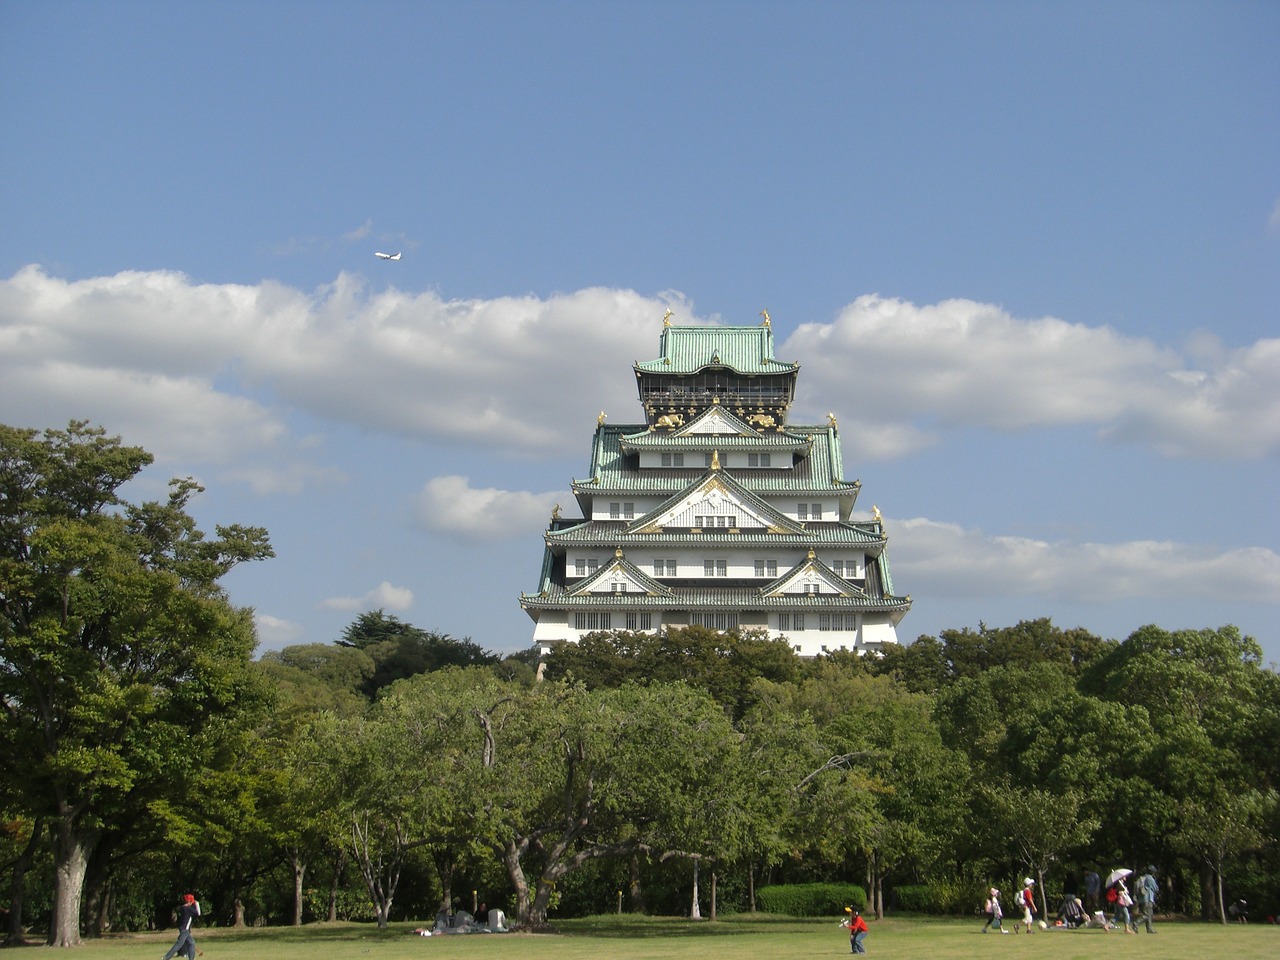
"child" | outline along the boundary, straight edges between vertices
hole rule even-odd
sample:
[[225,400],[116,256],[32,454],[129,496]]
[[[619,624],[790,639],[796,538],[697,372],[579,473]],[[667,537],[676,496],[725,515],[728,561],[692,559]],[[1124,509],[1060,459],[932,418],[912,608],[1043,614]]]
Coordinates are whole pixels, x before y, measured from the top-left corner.
[[997,888],[991,887],[989,893],[989,898],[985,906],[986,922],[982,929],[983,934],[987,932],[989,927],[997,929],[1003,934],[1007,934],[1008,930],[1003,927],[1002,920],[1003,914],[999,899],[1000,892]]
[[843,921],[841,926],[847,926],[850,932],[851,954],[865,954],[866,952],[863,942],[868,932],[868,928],[858,909],[846,906],[845,910],[850,916]]

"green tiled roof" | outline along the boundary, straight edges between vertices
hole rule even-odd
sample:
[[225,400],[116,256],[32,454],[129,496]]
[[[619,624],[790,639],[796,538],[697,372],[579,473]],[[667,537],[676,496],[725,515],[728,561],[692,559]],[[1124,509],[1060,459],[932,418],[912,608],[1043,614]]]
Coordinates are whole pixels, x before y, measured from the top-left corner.
[[665,374],[690,374],[709,366],[725,366],[741,374],[775,374],[798,370],[800,365],[774,359],[772,329],[765,325],[750,327],[690,326],[672,325],[663,329],[660,344],[661,355],[658,359],[634,363],[637,371]]
[[655,597],[669,597],[673,594],[671,588],[646,574],[624,557],[618,557],[613,561],[600,567],[597,572],[574,584],[573,593],[579,595],[587,595],[597,581],[610,578],[616,571],[620,571]]
[[794,611],[811,612],[852,610],[869,611],[907,611],[911,603],[909,598],[892,596],[879,599],[864,595],[841,596],[834,594],[788,594],[765,596],[758,587],[675,588],[670,596],[661,597],[635,593],[599,593],[573,596],[560,584],[548,583],[543,594],[521,594],[521,604],[527,609],[631,609],[644,610],[713,609],[718,608],[753,611]]
[[708,469],[703,475],[645,515],[634,519],[627,528],[628,532],[642,532],[654,523],[651,518],[660,516],[696,489],[706,490],[708,486],[721,486],[747,509],[768,518],[768,525],[778,530],[790,531],[799,534],[804,532],[803,524],[786,516],[766,500],[760,497],[725,471]]
[[545,542],[559,546],[617,546],[692,545],[705,546],[709,549],[744,547],[760,545],[781,547],[812,548],[857,546],[873,553],[886,542],[884,536],[866,527],[874,526],[873,522],[862,524],[812,522],[804,532],[775,534],[762,531],[733,533],[719,529],[696,533],[680,530],[670,530],[659,533],[627,533],[630,522],[589,520],[571,528],[546,532]]
[[[682,468],[649,468],[641,471],[635,461],[623,450],[623,440],[647,431],[646,424],[602,424],[596,430],[588,479],[573,481],[574,493],[593,495],[651,494],[662,495],[675,493],[687,486],[704,467],[700,464]],[[839,437],[834,426],[789,426],[784,436],[804,438],[809,452],[791,470],[727,468],[725,472],[759,495],[854,495],[860,483],[843,479]],[[711,449],[718,447],[719,438],[704,436],[680,444],[685,448]]]
[[[624,451],[645,449],[663,450],[706,449],[709,445],[721,449],[742,449],[766,452],[781,451],[804,452],[812,441],[812,436],[771,428],[758,430],[734,412],[717,404],[709,407],[678,429],[671,429],[647,427],[636,433],[621,436],[618,441]],[[697,433],[698,425],[714,416],[721,419],[737,433]]]

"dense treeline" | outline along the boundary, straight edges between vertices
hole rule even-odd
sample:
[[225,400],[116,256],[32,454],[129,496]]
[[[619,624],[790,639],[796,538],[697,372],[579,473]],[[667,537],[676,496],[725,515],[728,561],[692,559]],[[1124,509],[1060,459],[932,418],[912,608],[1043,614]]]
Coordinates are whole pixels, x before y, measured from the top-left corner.
[[692,628],[658,634],[600,633],[539,660],[534,650],[504,659],[471,642],[421,629],[376,610],[361,615],[333,643],[293,646],[255,659],[248,612],[230,607],[217,582],[235,563],[271,556],[264,531],[225,526],[208,539],[185,513],[196,484],[177,481],[166,504],[128,505],[115,494],[150,458],[79,423],[64,431],[0,430],[0,740],[13,772],[0,782],[0,858],[9,892],[9,942],[36,928],[52,943],[77,943],[81,935],[167,924],[178,893],[198,891],[213,923],[429,919],[441,904],[498,906],[522,923],[618,909],[702,915],[753,909],[757,884],[859,883],[878,915],[899,902],[918,908],[972,913],[986,888],[1033,875],[1049,914],[1089,867],[1158,867],[1163,910],[1220,919],[1224,903],[1244,896],[1263,915],[1280,907],[1280,750],[1280,679],[1236,628],[1169,631],[1150,625],[1118,643],[1044,621],[949,631],[869,658],[843,653],[801,660],[785,641]]

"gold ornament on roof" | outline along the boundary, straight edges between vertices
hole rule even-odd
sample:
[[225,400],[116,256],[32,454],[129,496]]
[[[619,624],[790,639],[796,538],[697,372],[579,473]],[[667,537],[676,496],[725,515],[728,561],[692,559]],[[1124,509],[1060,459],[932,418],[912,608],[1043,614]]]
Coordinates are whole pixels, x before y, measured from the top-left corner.
[[619,559],[623,559],[623,552],[620,546],[615,549],[615,558]]
[[561,517],[561,505],[557,502],[552,509],[551,518],[554,520],[559,520]]
[[883,525],[882,517],[881,513],[876,505],[873,505],[873,516],[876,522]]
[[828,419],[829,427],[834,428],[833,429],[837,427],[837,419],[834,413],[829,411],[827,415]]
[[763,309],[759,315],[763,317],[763,326],[771,328],[771,318],[767,309]]
[[674,315],[673,311],[668,307],[664,313],[663,322],[664,327],[668,327],[671,326],[670,318]]
[[711,468],[714,472],[720,470],[720,463],[718,457],[718,449],[713,451],[711,464]]
[[602,425],[607,418],[607,414],[603,410],[598,414],[597,421],[597,425]]

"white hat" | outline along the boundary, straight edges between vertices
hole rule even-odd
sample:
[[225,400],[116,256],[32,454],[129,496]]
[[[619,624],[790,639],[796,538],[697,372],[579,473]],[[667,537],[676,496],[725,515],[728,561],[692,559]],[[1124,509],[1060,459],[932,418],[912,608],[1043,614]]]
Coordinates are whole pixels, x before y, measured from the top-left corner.
[[1023,886],[1030,886],[1034,885],[1035,881],[1030,878],[1025,878],[1023,882]]

